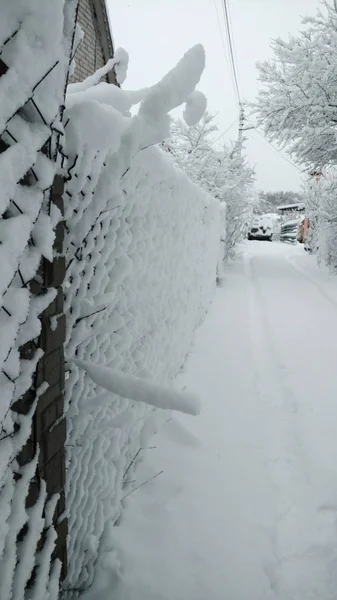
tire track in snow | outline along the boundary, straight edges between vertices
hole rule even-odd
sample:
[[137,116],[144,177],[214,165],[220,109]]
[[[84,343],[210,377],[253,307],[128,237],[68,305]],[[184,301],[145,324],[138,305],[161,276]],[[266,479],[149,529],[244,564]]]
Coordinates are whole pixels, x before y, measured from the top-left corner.
[[292,589],[297,586],[295,581],[285,581],[291,572],[291,579],[296,578],[296,568],[289,568],[289,564],[295,560],[296,549],[292,545],[291,524],[296,521],[297,507],[305,502],[305,497],[310,494],[310,482],[309,471],[298,435],[296,424],[298,406],[287,375],[287,368],[279,354],[272,333],[262,289],[259,283],[255,264],[256,258],[248,256],[245,259],[245,270],[250,283],[248,300],[250,316],[250,331],[257,400],[263,403],[266,417],[265,424],[266,463],[269,476],[275,490],[275,525],[270,534],[274,555],[265,567],[265,571],[269,579],[271,587],[279,600],[294,600]]
[[291,260],[290,256],[285,255],[284,257],[289,265],[298,273],[309,283],[312,284],[324,299],[337,310],[337,301],[330,296],[320,285],[318,281],[303,270],[301,267]]

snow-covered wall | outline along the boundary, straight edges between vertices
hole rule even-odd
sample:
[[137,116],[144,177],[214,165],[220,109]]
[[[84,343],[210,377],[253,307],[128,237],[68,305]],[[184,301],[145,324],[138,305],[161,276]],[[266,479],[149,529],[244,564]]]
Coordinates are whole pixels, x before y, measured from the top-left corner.
[[[81,361],[104,366],[123,374],[139,377],[146,381],[172,387],[191,347],[194,331],[203,318],[212,299],[216,284],[224,222],[220,203],[191,182],[185,174],[174,167],[169,159],[152,141],[158,141],[167,127],[167,110],[188,98],[202,72],[203,53],[200,46],[186,55],[178,67],[159,83],[145,99],[137,116],[131,119],[121,115],[115,107],[123,107],[131,95],[99,85],[84,93],[82,102],[77,88],[68,96],[66,146],[68,180],[65,194],[67,275],[65,286],[65,308],[67,315],[67,343],[68,377],[66,381],[66,403],[68,407],[68,456],[67,495],[69,534],[68,554],[69,566],[67,585],[71,590],[83,590],[91,586],[101,544],[109,545],[109,529],[120,516],[124,497],[132,488],[132,470],[136,459],[146,455],[149,437],[164,412],[137,400],[136,396],[127,399],[104,389],[104,382],[95,383]],[[104,92],[104,104],[97,102]],[[129,378],[129,390],[134,379]],[[176,85],[171,84],[177,74]]]

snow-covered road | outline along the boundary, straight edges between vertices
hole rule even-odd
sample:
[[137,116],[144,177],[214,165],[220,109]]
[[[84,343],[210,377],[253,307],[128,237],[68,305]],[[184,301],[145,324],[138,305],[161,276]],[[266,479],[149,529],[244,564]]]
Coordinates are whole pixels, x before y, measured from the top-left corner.
[[120,526],[114,529],[114,538],[121,564],[121,576],[109,580],[108,571],[100,571],[92,598],[124,600],[337,600],[337,290],[337,280],[331,281],[299,247],[255,242],[246,245],[244,255],[229,269],[223,286],[218,292],[205,322],[197,332],[195,345],[182,378],[189,389],[198,393],[203,401],[203,413],[196,418],[175,414],[153,438],[156,448],[147,450],[146,458],[135,473],[139,484],[162,471],[160,475],[130,495]]

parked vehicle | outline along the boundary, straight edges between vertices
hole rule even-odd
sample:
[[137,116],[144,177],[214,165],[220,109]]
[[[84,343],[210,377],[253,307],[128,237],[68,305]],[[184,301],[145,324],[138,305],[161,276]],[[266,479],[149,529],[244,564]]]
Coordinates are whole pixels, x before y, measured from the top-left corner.
[[262,218],[254,222],[254,223],[249,230],[248,235],[248,240],[272,241],[273,237],[273,230],[272,221],[268,220]]

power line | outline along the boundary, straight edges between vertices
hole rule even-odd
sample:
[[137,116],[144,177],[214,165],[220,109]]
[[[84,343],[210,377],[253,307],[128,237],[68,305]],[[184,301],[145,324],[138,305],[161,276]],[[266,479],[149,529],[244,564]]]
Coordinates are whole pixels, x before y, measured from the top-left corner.
[[257,133],[277,152],[283,158],[296,169],[300,172],[302,172],[302,170],[294,163],[273,144],[256,128]]
[[213,143],[217,142],[217,141],[228,133],[231,128],[235,125],[239,118],[240,117],[236,117],[236,118],[229,127],[214,140],[213,139]]
[[224,13],[225,23],[227,35],[228,46],[229,48],[230,58],[234,83],[235,88],[239,105],[242,104],[240,96],[238,81],[236,65],[234,55],[234,47],[232,35],[231,30],[229,12],[228,7],[227,0],[222,0],[222,2]]
[[278,154],[292,166],[300,172],[302,172],[302,170],[286,156],[275,146],[256,128],[255,127],[255,131],[260,135],[262,139],[266,141]]
[[[218,9],[216,0],[213,0],[214,5],[216,13],[219,30],[224,56],[229,72],[230,74],[232,70],[230,63],[228,59],[226,46],[223,31],[223,29],[221,25],[220,17]],[[233,77],[231,77],[231,79],[235,96],[237,96],[237,92]]]
[[[238,65],[239,65],[236,51],[236,47],[234,41],[234,37],[232,23],[232,16],[231,11],[230,0],[227,0],[227,7],[230,29],[233,42],[233,50],[235,63],[237,71],[238,80],[240,83],[240,71]],[[224,11],[224,6],[222,3],[223,9]]]

